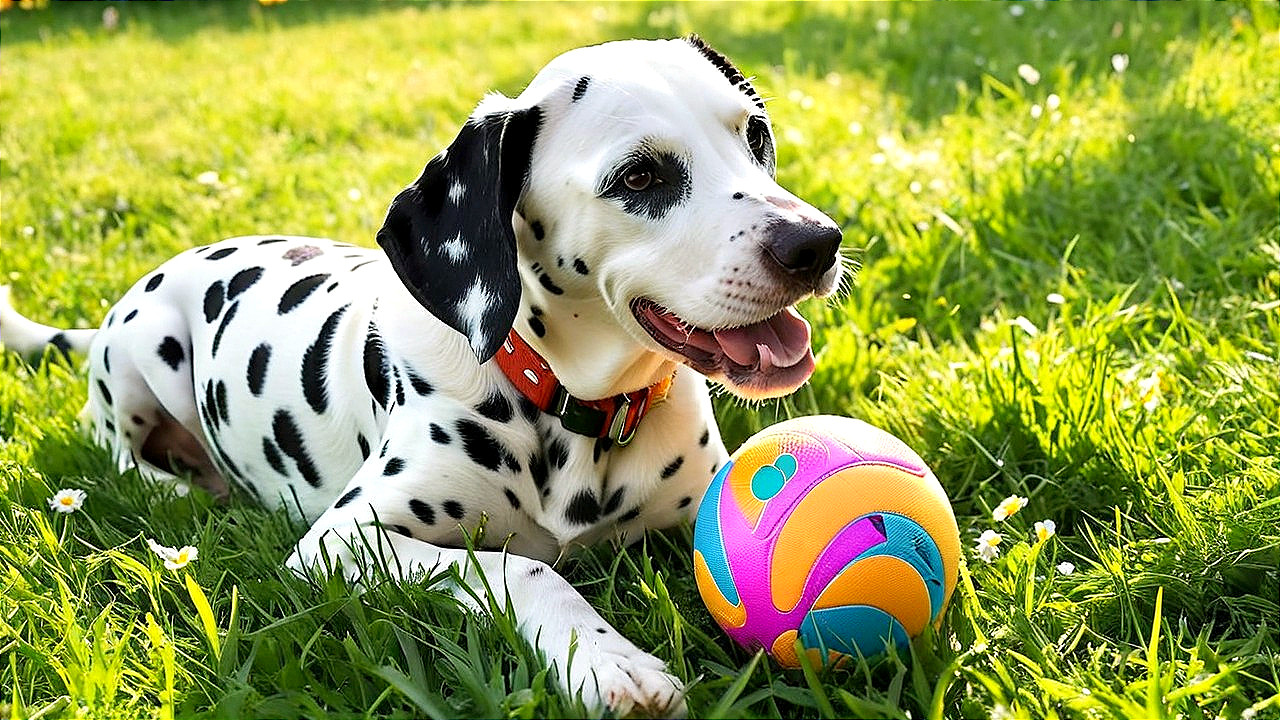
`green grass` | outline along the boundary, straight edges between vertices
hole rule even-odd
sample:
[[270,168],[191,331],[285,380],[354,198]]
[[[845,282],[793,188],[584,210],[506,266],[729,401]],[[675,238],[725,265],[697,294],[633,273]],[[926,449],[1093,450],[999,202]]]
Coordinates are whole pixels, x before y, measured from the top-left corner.
[[[566,561],[564,571],[624,634],[663,657],[688,682],[691,713],[709,717],[1280,717],[1280,300],[1280,90],[1276,4],[1046,4],[682,5],[290,4],[119,4],[121,30],[103,31],[100,5],[67,4],[0,15],[0,276],[29,315],[62,326],[98,324],[110,302],[153,265],[183,248],[239,233],[286,231],[370,244],[387,202],[448,139],[485,90],[515,93],[545,61],[567,48],[614,38],[701,33],[757,78],[778,128],[780,181],[839,220],[862,271],[845,296],[808,307],[820,366],[811,383],[786,401],[751,407],[716,398],[728,446],[787,415],[827,412],[858,416],[900,435],[929,461],[953,498],[968,561],[943,628],[900,661],[813,673],[784,672],[733,647],[708,618],[693,586],[688,530],[654,535],[622,553],[606,547]],[[338,581],[309,586],[280,569],[300,528],[239,498],[221,507],[203,496],[170,497],[115,469],[75,429],[86,386],[81,372],[53,362],[34,369],[7,355],[0,363],[0,699],[11,717],[140,717],[575,716],[585,709],[558,694],[506,620],[475,620],[430,585],[378,585],[357,594]],[[144,542],[199,546],[201,557],[183,573],[163,570]],[[44,501],[61,486],[88,491],[83,511],[54,516]],[[1005,533],[1000,560],[986,565],[969,550],[986,528]],[[1011,493],[1031,499],[1023,512],[997,523],[990,509]],[[1059,535],[1037,544],[1030,525],[1054,519]],[[1041,74],[1033,85],[1016,71],[1025,62]],[[195,181],[213,169],[218,185]]]

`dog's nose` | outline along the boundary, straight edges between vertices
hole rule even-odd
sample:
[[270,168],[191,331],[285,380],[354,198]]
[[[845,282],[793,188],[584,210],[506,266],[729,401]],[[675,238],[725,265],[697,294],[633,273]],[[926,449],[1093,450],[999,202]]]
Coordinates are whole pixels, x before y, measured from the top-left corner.
[[781,223],[773,227],[769,237],[764,244],[764,250],[772,261],[787,275],[808,285],[814,284],[835,263],[842,236],[838,227],[810,222],[796,223]]

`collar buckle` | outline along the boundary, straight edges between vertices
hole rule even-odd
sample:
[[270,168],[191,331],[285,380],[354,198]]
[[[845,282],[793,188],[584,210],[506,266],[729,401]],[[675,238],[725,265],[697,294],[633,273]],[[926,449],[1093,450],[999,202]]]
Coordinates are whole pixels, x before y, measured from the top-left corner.
[[[639,424],[638,420],[634,422],[629,422],[633,402],[628,394],[620,395],[621,401],[614,409],[614,415],[607,436],[619,446],[627,446],[634,437]],[[643,414],[644,409],[642,407],[639,414]]]

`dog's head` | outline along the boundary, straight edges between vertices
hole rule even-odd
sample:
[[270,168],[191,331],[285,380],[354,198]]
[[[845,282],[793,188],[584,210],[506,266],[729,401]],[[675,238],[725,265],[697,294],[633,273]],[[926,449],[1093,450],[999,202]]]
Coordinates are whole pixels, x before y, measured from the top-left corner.
[[684,363],[743,397],[762,398],[788,394],[808,379],[813,367],[808,325],[791,307],[802,298],[829,295],[838,283],[840,230],[832,220],[780,187],[774,180],[775,155],[771,123],[754,88],[729,61],[695,37],[687,40],[617,42],[570,51],[550,62],[517,99],[493,95],[482,102],[449,148],[430,162],[419,179],[396,198],[378,238],[407,287],[431,313],[466,336],[482,362],[495,354],[515,321],[523,288],[526,302],[544,310],[563,305],[567,316],[594,315],[583,353],[592,353],[591,343],[624,343],[638,352]]

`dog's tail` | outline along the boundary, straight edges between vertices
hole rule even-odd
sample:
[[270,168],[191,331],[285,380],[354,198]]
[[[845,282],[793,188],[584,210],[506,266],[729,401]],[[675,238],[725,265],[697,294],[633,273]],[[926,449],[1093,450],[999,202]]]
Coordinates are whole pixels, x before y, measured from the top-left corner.
[[86,352],[93,337],[97,333],[97,329],[75,329],[65,330],[41,324],[20,314],[10,303],[10,286],[0,285],[0,347],[17,353],[32,361],[39,359],[50,346],[66,357],[73,351],[82,353]]

